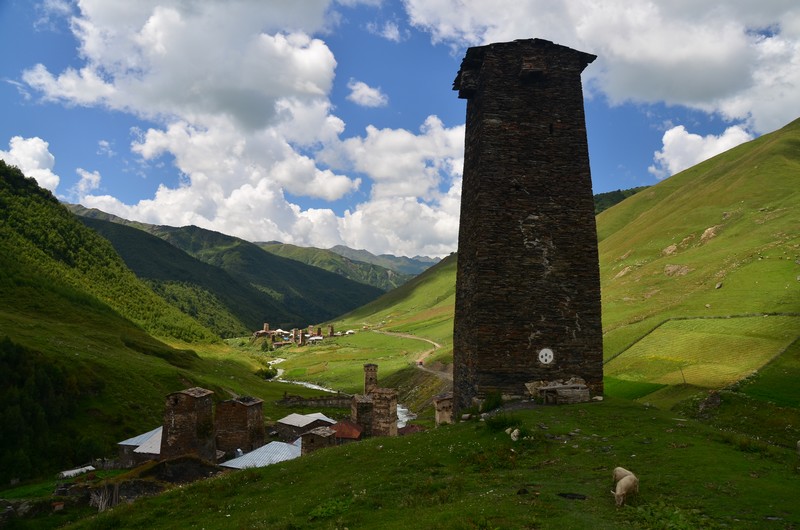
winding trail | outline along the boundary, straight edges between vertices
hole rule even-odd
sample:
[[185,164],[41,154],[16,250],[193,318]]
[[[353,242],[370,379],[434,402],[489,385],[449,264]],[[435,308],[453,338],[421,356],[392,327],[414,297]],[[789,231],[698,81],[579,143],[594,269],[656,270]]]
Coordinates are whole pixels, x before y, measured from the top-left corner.
[[421,353],[417,358],[414,365],[421,370],[432,374],[439,378],[452,383],[453,379],[452,371],[444,370],[434,370],[425,365],[425,360],[433,354],[438,349],[442,347],[441,344],[426,338],[416,336],[412,334],[375,330],[370,330],[376,333],[403,338],[425,341],[434,347]]

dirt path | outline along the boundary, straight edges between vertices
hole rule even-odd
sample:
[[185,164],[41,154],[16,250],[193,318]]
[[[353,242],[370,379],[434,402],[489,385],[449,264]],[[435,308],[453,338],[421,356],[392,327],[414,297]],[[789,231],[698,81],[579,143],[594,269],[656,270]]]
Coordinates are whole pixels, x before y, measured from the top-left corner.
[[451,371],[436,370],[432,369],[425,365],[425,360],[438,349],[441,348],[441,344],[429,339],[405,333],[392,332],[377,330],[371,330],[374,332],[386,335],[410,339],[425,341],[434,347],[421,353],[417,358],[414,365],[419,369],[432,374],[444,380],[451,382],[453,381],[453,376]]

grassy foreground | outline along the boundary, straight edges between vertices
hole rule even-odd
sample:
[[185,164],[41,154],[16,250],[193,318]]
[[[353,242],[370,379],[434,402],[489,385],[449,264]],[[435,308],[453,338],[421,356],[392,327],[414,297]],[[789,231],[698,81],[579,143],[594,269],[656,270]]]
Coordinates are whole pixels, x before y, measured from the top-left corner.
[[[409,437],[374,439],[358,444],[325,449],[306,457],[265,468],[234,472],[123,506],[81,522],[75,528],[264,528],[287,529],[312,528],[404,529],[545,528],[593,529],[636,528],[796,528],[800,523],[796,494],[800,489],[800,469],[795,451],[769,446],[748,438],[727,434],[694,421],[675,418],[674,414],[613,398],[599,403],[504,412],[483,422],[474,421],[435,429]],[[618,464],[636,472],[641,481],[640,493],[621,509],[615,508],[611,492],[611,470]],[[511,425],[521,428],[524,438],[514,443],[503,430]]]

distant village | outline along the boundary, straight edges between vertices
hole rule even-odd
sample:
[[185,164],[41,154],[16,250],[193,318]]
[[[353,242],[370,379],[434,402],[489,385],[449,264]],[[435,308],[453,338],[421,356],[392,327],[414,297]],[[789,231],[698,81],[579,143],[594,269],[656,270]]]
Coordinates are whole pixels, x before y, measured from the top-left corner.
[[[274,350],[285,346],[294,345],[301,346],[321,342],[325,338],[322,327],[316,327],[309,325],[307,329],[297,328],[287,331],[279,328],[274,330],[270,329],[269,323],[264,323],[263,329],[255,331],[250,339],[254,340],[260,338],[268,340]],[[328,325],[327,337],[330,337],[355,334],[355,330],[348,330],[344,333],[340,332],[334,332],[334,325]]]

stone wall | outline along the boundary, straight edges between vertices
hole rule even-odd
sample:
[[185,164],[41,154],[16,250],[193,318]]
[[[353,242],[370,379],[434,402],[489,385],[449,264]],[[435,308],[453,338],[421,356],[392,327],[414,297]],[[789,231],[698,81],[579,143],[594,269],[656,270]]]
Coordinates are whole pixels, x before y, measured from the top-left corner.
[[302,433],[301,454],[303,456],[311,453],[319,449],[332,446],[336,444],[335,432],[330,426],[321,426],[306,432]]
[[451,392],[435,397],[433,401],[435,412],[435,422],[436,426],[453,423],[453,396]]
[[285,393],[283,398],[277,402],[280,405],[290,407],[319,408],[351,408],[352,396],[344,393],[339,393],[329,396],[304,397],[300,396],[292,395]]
[[362,432],[363,436],[368,437],[372,435],[373,402],[371,397],[367,395],[356,395],[352,397],[351,412],[351,420],[362,428]]
[[213,463],[216,461],[215,435],[214,431],[212,391],[195,387],[169,394],[166,399],[160,455],[162,460],[190,454]]
[[594,393],[602,393],[602,340],[598,254],[580,74],[595,56],[538,39],[533,39],[469,48],[453,86],[467,102],[465,153],[460,223],[454,333],[454,406],[457,412],[493,392],[522,396],[525,382],[582,376]]

